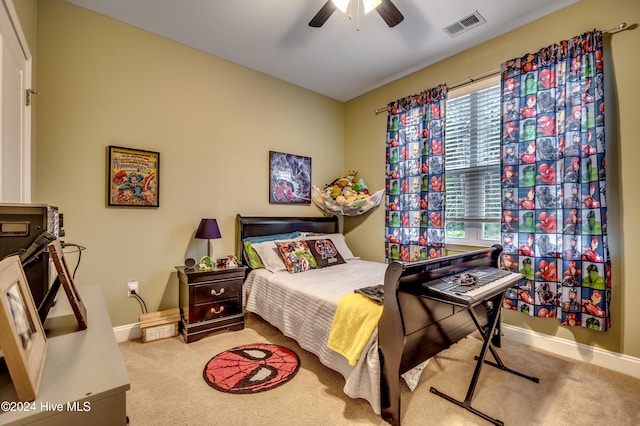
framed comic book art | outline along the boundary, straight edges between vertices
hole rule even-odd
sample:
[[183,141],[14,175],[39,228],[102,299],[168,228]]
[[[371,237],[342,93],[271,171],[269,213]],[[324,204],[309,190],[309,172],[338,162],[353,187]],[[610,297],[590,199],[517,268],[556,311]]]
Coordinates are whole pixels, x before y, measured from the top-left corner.
[[0,346],[12,381],[20,401],[31,401],[36,398],[40,383],[46,352],[47,342],[43,327],[38,315],[22,265],[17,255],[5,258],[0,263]]
[[107,167],[108,177],[108,186],[107,193],[109,206],[146,207],[159,207],[159,176],[160,156],[159,152],[150,151],[114,146],[108,146],[108,163]]
[[302,156],[273,151],[269,151],[269,202],[273,204],[311,204],[311,158]]

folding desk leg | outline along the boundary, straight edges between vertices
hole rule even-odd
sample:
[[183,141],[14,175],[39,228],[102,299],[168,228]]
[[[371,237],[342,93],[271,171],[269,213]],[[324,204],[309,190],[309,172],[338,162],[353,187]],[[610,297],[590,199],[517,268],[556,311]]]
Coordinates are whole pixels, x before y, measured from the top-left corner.
[[[490,346],[489,349],[496,362],[493,362],[485,359],[483,362],[494,367],[513,374],[524,378],[539,384],[539,378],[534,376],[529,375],[510,368],[505,365],[501,360],[493,346]],[[478,360],[478,356],[476,356],[475,359]]]
[[[494,358],[495,362],[490,361],[486,359],[483,362],[494,367],[508,372],[527,379],[534,382],[539,383],[539,378],[514,370],[508,367],[503,363],[496,350],[493,344],[490,344],[488,348]],[[484,340],[485,339],[491,339],[495,331],[485,337],[481,326],[473,314],[472,316],[474,321]],[[502,314],[498,309],[498,317]],[[475,360],[479,360],[479,356],[475,356]],[[502,303],[500,300],[500,307]]]
[[[439,391],[432,386],[430,391],[488,421],[496,425],[503,425],[503,421],[491,417],[471,407],[471,403],[479,375],[482,367],[485,362],[496,367],[510,372],[526,378],[535,382],[540,382],[537,377],[530,376],[517,372],[506,367],[500,359],[491,342],[494,333],[500,318],[500,308],[502,301],[503,294],[493,300],[487,301],[498,307],[489,309],[495,309],[487,318],[490,325],[486,328],[482,327],[475,314],[473,307],[467,308],[483,339],[483,344],[479,355],[474,358],[477,360],[475,369],[464,401],[459,401]],[[485,360],[487,352],[489,349],[497,362],[495,363]]]

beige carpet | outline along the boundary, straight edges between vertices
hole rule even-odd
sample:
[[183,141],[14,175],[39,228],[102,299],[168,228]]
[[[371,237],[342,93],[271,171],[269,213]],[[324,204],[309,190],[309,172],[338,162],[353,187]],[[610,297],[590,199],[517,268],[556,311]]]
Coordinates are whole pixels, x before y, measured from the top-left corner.
[[[387,425],[371,409],[367,401],[350,399],[342,393],[343,377],[322,365],[315,356],[304,350],[256,315],[248,314],[245,330],[221,332],[186,345],[180,337],[147,343],[136,341],[122,342],[120,348],[131,380],[131,388],[127,393],[127,412],[132,426],[155,425]],[[618,426],[640,424],[640,380],[603,368],[558,357],[503,339],[503,347],[497,351],[507,366],[540,377],[540,383],[535,383],[487,365],[483,367],[472,402],[473,407],[501,420],[507,425],[587,425],[610,424]],[[480,350],[481,340],[473,335],[432,358],[423,374],[419,385],[413,393],[406,388],[402,392],[402,424],[406,426],[423,425],[485,425],[489,423],[429,391],[431,385],[459,400],[464,400],[475,363],[473,358]],[[202,378],[203,368],[210,358],[227,349],[244,344],[266,342],[285,346],[295,351],[301,359],[300,371],[291,381],[270,391],[248,395],[236,395],[219,392],[208,386]]]

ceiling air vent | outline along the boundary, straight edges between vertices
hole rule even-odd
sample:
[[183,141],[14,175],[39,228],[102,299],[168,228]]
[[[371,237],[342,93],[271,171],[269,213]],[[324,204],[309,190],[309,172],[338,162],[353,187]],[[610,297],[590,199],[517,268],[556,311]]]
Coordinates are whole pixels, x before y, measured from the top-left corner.
[[478,11],[474,11],[474,12],[460,19],[444,28],[443,27],[443,31],[447,33],[452,38],[457,36],[487,21],[480,15]]

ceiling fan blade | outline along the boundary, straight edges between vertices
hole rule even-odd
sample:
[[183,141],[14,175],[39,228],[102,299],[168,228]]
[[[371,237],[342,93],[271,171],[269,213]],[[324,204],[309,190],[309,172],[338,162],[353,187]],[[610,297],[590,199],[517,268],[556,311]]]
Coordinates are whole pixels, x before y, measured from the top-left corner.
[[382,0],[382,2],[376,9],[379,14],[389,27],[393,27],[395,26],[404,20],[404,16],[402,14],[392,2],[391,0]]
[[336,9],[336,7],[332,1],[333,0],[327,0],[327,1],[318,12],[311,20],[308,25],[316,28],[322,27],[329,17],[333,14]]

